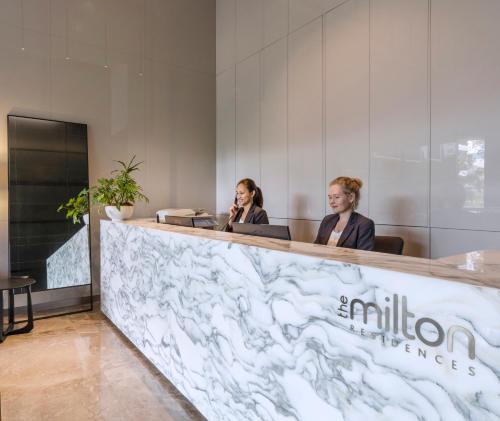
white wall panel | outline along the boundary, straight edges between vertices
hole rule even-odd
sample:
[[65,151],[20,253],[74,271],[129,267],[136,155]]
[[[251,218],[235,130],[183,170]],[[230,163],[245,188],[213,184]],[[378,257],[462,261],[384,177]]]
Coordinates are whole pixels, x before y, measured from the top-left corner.
[[215,25],[215,0],[200,1],[196,0],[148,0],[148,9],[151,25],[147,28],[151,38],[152,48],[148,57],[158,60],[162,60],[168,63],[184,66],[192,70],[215,73],[215,51],[214,47]]
[[[215,121],[215,111],[213,104],[215,97],[215,88],[212,75],[176,68],[174,75],[174,88],[172,100],[175,104],[174,135],[174,143],[171,148],[173,160],[169,169],[172,189],[171,199],[174,207],[183,208],[203,208],[211,213],[215,211],[215,198],[216,192],[215,185],[200,184],[200,180],[216,180],[216,172],[213,164],[216,160]],[[197,163],[192,166],[188,163]]]
[[[174,138],[175,134],[174,130],[175,104],[173,100],[174,68],[164,63],[154,61],[150,65],[150,77],[145,78],[149,91],[147,110],[151,111],[147,117],[148,124],[145,134],[149,140],[146,152],[148,184],[150,188],[150,206],[156,210],[171,207],[171,181],[168,172],[173,158],[170,143]],[[164,180],[158,180],[158,174],[164,174]]]
[[275,41],[287,35],[288,33],[288,23],[289,17],[288,0],[264,0],[263,19],[263,28],[264,32],[263,37],[264,47]]
[[293,241],[298,241],[311,243],[315,240],[320,225],[320,221],[302,220],[288,220],[288,224],[290,229],[291,237]]
[[51,34],[60,37],[67,38],[70,44],[74,41],[104,48],[106,43],[106,24],[110,11],[105,2],[98,0],[77,1],[57,0],[50,1],[50,8]]
[[281,218],[277,218],[269,217],[269,223],[273,225],[287,225],[289,220]]
[[351,0],[328,13],[325,18],[325,81],[326,109],[325,113],[326,141],[326,184],[336,177],[341,176],[359,177],[364,183],[359,211],[364,214],[368,214],[369,154],[369,0]]
[[108,0],[107,9],[112,15],[113,19],[109,21],[107,29],[108,38],[107,44],[110,49],[115,49],[120,51],[142,55],[146,40],[147,22],[147,4],[133,0]]
[[238,62],[257,52],[262,48],[264,27],[264,18],[263,13],[265,0],[237,0],[236,13],[236,30],[237,60]]
[[258,184],[260,184],[260,55],[256,54],[236,65],[236,176],[237,180],[245,178],[251,178]]
[[22,27],[22,13],[21,2],[14,1],[0,1],[0,23],[4,24],[0,26],[0,27],[6,24],[12,25],[14,27]]
[[289,7],[290,31],[294,31],[303,25],[311,21],[325,13],[331,9],[347,1],[345,0],[289,0]]
[[323,92],[322,79],[323,75],[322,46],[322,19],[317,19],[289,36],[288,99],[289,174],[289,217],[296,219],[321,219],[324,215],[325,191],[324,172],[322,116],[323,112]]
[[370,215],[376,223],[418,226],[428,226],[429,156],[428,51],[428,2],[419,0],[378,0],[371,3],[371,165],[370,192]]
[[228,70],[217,75],[217,122],[216,126],[217,142],[217,164],[216,168],[217,174],[217,213],[227,213],[233,201],[236,180],[235,169],[235,72],[232,70]]
[[116,74],[112,74],[110,70],[104,69],[102,65],[97,65],[93,63],[84,63],[74,60],[67,61],[62,57],[53,57],[51,61],[51,78],[50,83],[51,89],[52,113],[59,119],[85,123],[102,118],[103,126],[109,129],[111,118],[111,80],[116,78]]
[[298,220],[278,218],[270,218],[270,224],[279,225],[288,225],[289,227],[292,241],[296,241],[312,243],[315,239],[320,225],[320,221]]
[[500,232],[477,231],[467,230],[443,229],[431,228],[431,258],[438,258],[451,256],[477,250],[500,249]]
[[[146,130],[151,121],[150,117],[152,113],[146,100],[149,96],[151,83],[151,69],[146,62],[141,68],[135,59],[135,54],[131,53],[127,54],[120,51],[110,51],[109,58],[109,67],[106,71],[101,65],[97,66],[104,74],[105,80],[109,80],[108,92],[102,91],[102,108],[109,110],[109,122],[105,127],[110,145],[122,144],[119,151],[111,147],[106,147],[94,151],[98,153],[101,152],[103,165],[114,159],[128,160],[135,155],[138,161],[150,162],[147,154],[148,146]],[[146,167],[136,173],[136,180],[143,186],[149,185],[149,168]],[[134,212],[136,216],[149,216],[148,203],[141,202],[136,204]],[[154,194],[148,186],[148,197]],[[97,127],[92,127],[89,135],[93,137],[93,131]],[[138,75],[142,70],[146,77]],[[168,73],[162,73],[160,77],[164,78]],[[144,142],[137,142],[137,139],[144,139]],[[166,192],[162,192],[161,196],[165,196]],[[105,98],[109,95],[109,99]]]
[[500,38],[500,2],[492,0],[481,0],[473,2],[461,0],[443,0],[432,3],[432,65],[431,70],[432,120],[432,142],[431,223],[433,227],[479,229],[500,231],[500,78],[500,50],[497,43]]
[[[247,86],[237,83],[243,89],[242,108],[238,113],[239,148],[248,151],[251,143],[260,140],[260,156],[249,153],[247,163],[242,152],[232,162],[246,173],[259,166],[267,207],[273,217],[318,221],[329,211],[325,198],[326,183],[338,175],[359,176],[364,182],[360,211],[374,219],[380,232],[401,234],[407,242],[406,254],[426,256],[430,250],[429,227],[474,230],[478,238],[490,236],[486,231],[500,231],[500,166],[495,164],[500,153],[499,119],[500,111],[500,50],[496,47],[500,34],[500,2],[493,0],[399,0],[256,0],[219,0],[225,7],[227,18],[217,32],[225,38],[217,41],[225,50],[217,52],[234,74],[234,61],[260,55],[260,81],[255,61],[253,75],[248,62],[238,66],[238,73],[246,73]],[[282,45],[288,43],[287,72],[279,73]],[[218,168],[232,165],[220,162],[221,155],[235,156],[234,143],[227,142],[227,153],[218,150]],[[285,164],[288,171],[286,198],[281,197]],[[287,135],[287,162],[281,159]],[[218,115],[218,124],[234,127]],[[282,115],[284,95],[287,99],[286,116]],[[260,121],[256,122],[255,111],[260,105]],[[288,80],[284,93],[282,84],[286,73]],[[250,89],[260,90],[260,100]],[[218,187],[218,197],[226,188]]]
[[217,0],[216,5],[216,72],[219,73],[229,68],[235,64],[236,60],[236,0]]
[[[8,113],[86,123],[88,128],[90,182],[94,184],[98,177],[108,176],[115,167],[114,159],[129,159],[133,154],[145,161],[136,177],[151,200],[150,205],[138,204],[136,216],[152,216],[155,210],[174,204],[181,206],[194,204],[214,209],[215,175],[214,153],[215,149],[214,107],[215,103],[215,0],[147,0],[146,18],[142,1],[122,0],[27,0],[23,2],[24,20],[19,1],[6,0],[0,3],[0,111],[5,117]],[[7,224],[7,141],[6,118],[0,121],[0,207],[0,259],[4,268],[8,267],[6,228]],[[93,279],[98,283],[99,251],[98,215],[92,213]],[[231,92],[233,97],[232,140],[234,146],[234,70]],[[231,186],[234,190],[234,151],[233,147]],[[176,182],[175,191],[169,188],[173,178]]]
[[288,184],[287,145],[287,41],[285,37],[262,51],[262,88],[261,111],[261,186],[263,190],[265,201],[265,208],[269,216],[287,218]]
[[419,227],[392,226],[386,225],[376,225],[375,231],[377,236],[397,236],[403,238],[404,242],[403,254],[409,256],[415,256],[428,258],[430,256],[429,237],[429,228]]
[[[50,0],[24,0],[22,5],[24,14],[24,27],[28,30],[39,32],[46,32],[49,24],[49,4]],[[21,5],[21,1],[6,0],[1,3],[10,3],[18,9],[16,15],[21,18]],[[8,11],[5,15],[8,21],[11,16]],[[19,27],[23,26],[20,18],[18,22]],[[0,9],[0,15],[3,13]],[[7,23],[14,23],[11,21]]]

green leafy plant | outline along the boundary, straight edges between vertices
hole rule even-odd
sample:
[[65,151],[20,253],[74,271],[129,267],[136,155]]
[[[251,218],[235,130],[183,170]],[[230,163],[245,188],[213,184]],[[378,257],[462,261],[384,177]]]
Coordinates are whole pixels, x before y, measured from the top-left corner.
[[109,205],[114,205],[115,189],[114,182],[114,178],[99,178],[97,184],[91,188],[92,194],[92,202],[95,204],[99,204],[104,206]]
[[66,204],[61,204],[57,210],[57,212],[66,211],[66,219],[72,219],[74,224],[80,223],[82,216],[89,213],[89,189],[85,188],[80,191],[76,197],[70,198]]
[[116,206],[119,210],[121,206],[132,206],[135,202],[143,200],[149,203],[149,199],[142,193],[144,192],[132,176],[133,172],[138,171],[139,167],[142,162],[135,162],[136,155],[127,163],[120,161],[114,161],[119,163],[121,168],[112,172],[116,176],[109,178],[102,178],[98,179],[98,184],[92,188],[92,199],[94,203],[104,206]]

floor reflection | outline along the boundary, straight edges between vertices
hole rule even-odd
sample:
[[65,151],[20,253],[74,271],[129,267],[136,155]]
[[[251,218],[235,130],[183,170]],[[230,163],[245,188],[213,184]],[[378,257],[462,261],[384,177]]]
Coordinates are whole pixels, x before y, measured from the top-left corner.
[[2,421],[43,420],[60,421],[99,420],[135,420],[200,421],[205,420],[183,397],[112,325],[99,311],[95,311],[36,321],[34,331],[29,334],[10,337],[0,346],[0,360],[2,367],[0,379],[1,409]]

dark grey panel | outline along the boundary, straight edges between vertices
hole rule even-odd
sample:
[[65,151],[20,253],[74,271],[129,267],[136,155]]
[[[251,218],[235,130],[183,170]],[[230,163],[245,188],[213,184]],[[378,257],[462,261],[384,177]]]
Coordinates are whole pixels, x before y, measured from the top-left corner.
[[83,124],[44,120],[15,116],[8,116],[9,162],[9,234],[11,274],[29,274],[37,280],[34,291],[43,290],[47,288],[47,260],[73,237],[81,227],[65,219],[65,212],[58,213],[57,208],[88,185],[87,127]]

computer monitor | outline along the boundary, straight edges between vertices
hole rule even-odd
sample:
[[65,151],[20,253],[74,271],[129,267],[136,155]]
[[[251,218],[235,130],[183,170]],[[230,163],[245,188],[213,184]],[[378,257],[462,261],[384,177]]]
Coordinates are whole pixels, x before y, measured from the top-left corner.
[[212,229],[218,225],[216,221],[213,217],[209,215],[199,216],[164,216],[164,221],[160,220],[159,216],[157,214],[157,222],[163,222],[167,224],[183,226],[188,227],[201,228]]
[[175,216],[166,216],[165,215],[164,220],[166,224],[183,226],[188,227],[194,227],[194,223],[193,218],[189,217]]
[[237,223],[233,223],[232,226],[233,233],[251,235],[272,238],[287,240],[291,240],[290,232],[288,226],[277,225],[261,224]]

